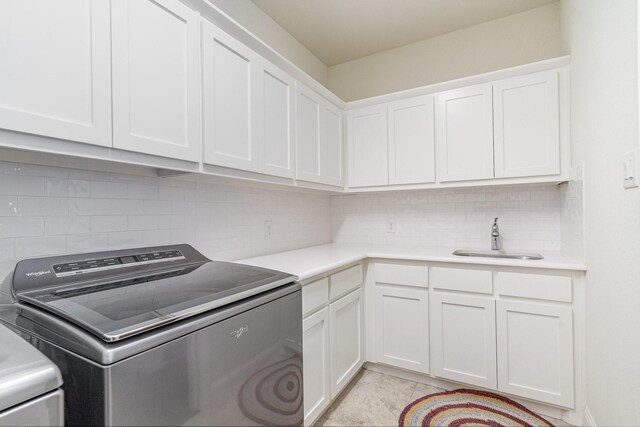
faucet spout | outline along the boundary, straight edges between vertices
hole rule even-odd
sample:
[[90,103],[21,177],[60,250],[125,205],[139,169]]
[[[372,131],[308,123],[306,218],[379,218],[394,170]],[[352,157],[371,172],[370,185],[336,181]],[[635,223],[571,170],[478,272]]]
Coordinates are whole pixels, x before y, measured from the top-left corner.
[[499,250],[501,249],[499,239],[500,235],[499,228],[497,222],[499,217],[495,217],[493,225],[491,229],[491,246],[492,250]]

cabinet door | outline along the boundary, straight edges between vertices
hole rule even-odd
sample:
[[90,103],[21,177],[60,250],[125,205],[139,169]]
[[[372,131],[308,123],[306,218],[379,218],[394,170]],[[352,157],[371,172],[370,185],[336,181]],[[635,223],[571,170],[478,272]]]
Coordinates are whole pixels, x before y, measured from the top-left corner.
[[349,111],[347,115],[348,149],[348,165],[349,187],[355,187],[385,185],[389,184],[388,163],[387,124],[387,110],[386,105],[378,105]]
[[203,74],[204,162],[209,164],[251,171],[258,171],[257,134],[258,120],[254,115],[256,107],[255,97],[258,65],[258,57],[254,52],[212,24],[202,21]]
[[343,142],[342,111],[326,102],[321,110],[320,121],[320,138],[323,151],[321,164],[323,169],[324,183],[329,185],[344,186],[343,161]]
[[294,108],[294,81],[292,77],[265,60],[262,60],[260,70],[258,74],[258,98],[260,129],[258,136],[260,152],[258,170],[262,173],[283,177],[293,178],[294,174],[293,164]]
[[433,374],[440,377],[491,389],[496,389],[496,343],[495,320],[495,300],[489,298],[433,293],[430,300],[431,326],[431,369]]
[[0,56],[2,63],[0,67],[0,128],[111,147],[111,99],[110,0],[63,0],[57,1],[33,0],[29,1],[5,1],[0,3]]
[[375,320],[375,328],[374,337],[377,362],[424,373],[429,373],[429,341],[428,318],[428,289],[401,288],[376,285]]
[[435,145],[433,96],[428,95],[388,103],[389,184],[435,183]]
[[321,153],[320,124],[321,106],[321,101],[319,96],[312,91],[301,84],[296,83],[296,108],[297,112],[296,123],[296,178],[304,181],[317,182],[322,182]]
[[342,390],[359,370],[363,363],[363,311],[362,290],[359,289],[330,304],[330,311],[331,383],[331,396],[332,400]]
[[303,343],[304,407],[304,422],[305,426],[311,425],[329,404],[331,399],[330,392],[330,358],[329,335],[329,307],[325,308],[303,320]]
[[499,178],[547,175],[560,174],[560,148],[558,72],[554,70],[501,80],[493,84],[495,151],[495,176]]
[[493,146],[492,91],[491,84],[483,84],[451,91],[437,95],[436,136],[438,155],[438,179],[442,182],[493,178],[494,174],[493,163]]
[[177,0],[111,1],[112,14],[113,72],[113,113],[114,147],[139,152],[192,161],[199,161],[201,145],[200,58],[199,40],[200,34],[199,15]]
[[497,301],[497,308],[498,386],[498,390],[520,396],[565,407],[574,407],[573,372],[573,359],[572,310],[568,307],[505,301]]

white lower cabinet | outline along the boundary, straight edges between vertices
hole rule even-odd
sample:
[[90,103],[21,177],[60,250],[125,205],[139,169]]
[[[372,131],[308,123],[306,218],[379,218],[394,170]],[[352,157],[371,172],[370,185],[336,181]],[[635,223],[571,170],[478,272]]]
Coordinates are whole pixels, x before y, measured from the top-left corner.
[[432,293],[430,301],[431,325],[431,350],[432,372],[435,376],[495,390],[497,385],[496,370],[495,300],[491,298],[452,294]]
[[423,373],[429,373],[429,348],[428,289],[404,288],[376,285],[375,290],[375,354],[377,362]]
[[309,426],[327,407],[331,401],[330,388],[330,373],[329,318],[329,308],[325,307],[320,311],[305,318],[303,322],[304,398],[304,424]]
[[363,352],[363,308],[362,289],[358,289],[341,298],[330,305],[330,336],[331,358],[331,398],[334,398],[353,377],[364,363]]
[[363,277],[362,264],[358,264],[304,285],[302,291],[303,321],[304,399],[304,422],[306,426],[313,424],[334,399],[350,381],[362,366],[364,362],[364,312],[362,283]]
[[504,392],[566,407],[574,407],[573,375],[573,330],[572,311],[570,307],[510,301],[497,301],[497,339],[498,369],[498,389]]

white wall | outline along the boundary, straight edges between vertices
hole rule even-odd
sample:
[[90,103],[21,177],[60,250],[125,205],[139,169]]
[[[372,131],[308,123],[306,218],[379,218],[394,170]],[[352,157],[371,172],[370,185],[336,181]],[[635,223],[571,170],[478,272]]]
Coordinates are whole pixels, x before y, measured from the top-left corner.
[[[146,176],[4,162],[0,162],[0,281],[12,270],[17,260],[30,257],[176,243],[189,243],[212,259],[232,260],[331,242],[330,195],[261,189],[223,184],[199,183]],[[264,220],[272,220],[272,237],[265,239]]]
[[[499,224],[504,248],[514,250],[558,251],[568,249],[574,252],[570,255],[580,256],[581,248],[572,242],[568,248],[564,248],[562,239],[564,218],[576,216],[574,207],[581,205],[581,195],[574,185],[569,192],[566,185],[561,186],[549,185],[415,191],[333,196],[331,205],[333,242],[342,243],[386,244],[490,249],[490,232],[494,217],[499,217]],[[386,224],[389,219],[395,220],[396,233],[387,233]]]
[[574,162],[584,164],[587,276],[586,296],[587,342],[587,404],[594,421],[600,426],[638,426],[640,420],[640,189],[624,190],[622,186],[622,154],[638,147],[638,6],[636,0],[563,0],[562,7],[565,31],[572,58],[571,72],[572,152]]
[[253,3],[249,0],[208,0],[264,42],[308,74],[320,83],[326,86],[327,82],[327,66],[276,22]]
[[328,88],[346,101],[350,101],[496,70],[564,55],[567,51],[562,44],[559,3],[552,4],[453,32],[330,67],[328,71]]

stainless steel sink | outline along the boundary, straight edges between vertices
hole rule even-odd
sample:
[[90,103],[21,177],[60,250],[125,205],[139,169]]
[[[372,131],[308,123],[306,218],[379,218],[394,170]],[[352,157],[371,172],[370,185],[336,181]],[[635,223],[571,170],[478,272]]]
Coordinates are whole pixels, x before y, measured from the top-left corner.
[[513,259],[530,260],[539,260],[544,259],[542,255],[538,253],[522,252],[513,251],[495,250],[457,250],[452,253],[457,256],[476,257],[501,258]]

